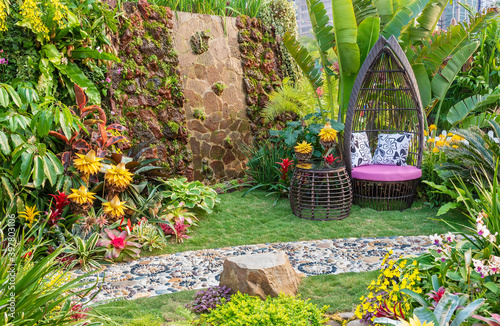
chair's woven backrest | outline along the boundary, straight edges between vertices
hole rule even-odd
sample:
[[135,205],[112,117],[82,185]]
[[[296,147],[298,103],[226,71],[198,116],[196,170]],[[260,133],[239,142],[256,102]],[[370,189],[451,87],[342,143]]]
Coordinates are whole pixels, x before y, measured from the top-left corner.
[[412,69],[403,51],[397,41],[393,36],[388,40],[381,36],[368,55],[361,68],[354,85],[346,115],[344,138],[344,157],[347,170],[351,172],[351,134],[357,132],[366,132],[373,152],[377,145],[379,133],[402,133],[407,132],[413,135],[406,164],[420,167],[422,159],[424,140],[423,132],[424,128],[423,112],[417,83]]

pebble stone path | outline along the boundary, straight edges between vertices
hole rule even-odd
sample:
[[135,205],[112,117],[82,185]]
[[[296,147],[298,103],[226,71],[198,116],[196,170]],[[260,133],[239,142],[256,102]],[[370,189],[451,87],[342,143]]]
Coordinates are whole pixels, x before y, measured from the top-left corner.
[[[379,269],[381,260],[390,249],[394,251],[393,257],[422,254],[427,251],[431,243],[428,236],[411,236],[409,237],[395,237],[332,239],[322,240],[251,245],[183,252],[172,254],[150,257],[145,257],[129,263],[115,264],[107,267],[105,271],[88,277],[84,281],[95,281],[99,278],[99,284],[103,289],[92,299],[93,303],[115,300],[133,299],[208,287],[218,285],[224,259],[229,256],[282,251],[286,252],[292,265],[298,273],[302,273],[306,276],[369,271]],[[76,271],[75,274],[82,274],[82,271]],[[86,298],[93,297],[94,293]]]

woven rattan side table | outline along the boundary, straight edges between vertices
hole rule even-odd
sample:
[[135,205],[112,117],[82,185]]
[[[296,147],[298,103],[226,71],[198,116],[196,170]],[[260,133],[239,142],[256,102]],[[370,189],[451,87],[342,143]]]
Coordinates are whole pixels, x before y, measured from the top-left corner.
[[326,164],[322,161],[320,162],[313,161],[309,162],[301,162],[295,167],[290,186],[290,194],[289,196],[292,210],[295,215],[301,218],[313,220],[338,220],[346,218],[350,213],[352,202],[352,188],[349,176],[343,163]]

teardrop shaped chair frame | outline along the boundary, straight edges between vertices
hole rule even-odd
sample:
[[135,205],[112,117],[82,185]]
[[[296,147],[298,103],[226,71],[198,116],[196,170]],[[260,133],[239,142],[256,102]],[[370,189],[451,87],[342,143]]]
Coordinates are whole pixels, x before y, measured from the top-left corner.
[[[344,135],[344,158],[347,170],[351,177],[354,203],[363,207],[368,207],[378,210],[402,210],[412,206],[420,179],[388,181],[379,181],[365,180],[352,178],[351,151],[351,137],[353,132],[366,132],[368,137],[372,155],[377,145],[379,133],[411,133],[412,138],[406,163],[420,169],[422,161],[424,138],[424,117],[417,82],[410,64],[405,54],[393,35],[388,41],[381,35],[369,53],[360,70],[353,88],[347,110]],[[400,85],[392,84],[396,79]],[[380,85],[385,88],[376,87]]]

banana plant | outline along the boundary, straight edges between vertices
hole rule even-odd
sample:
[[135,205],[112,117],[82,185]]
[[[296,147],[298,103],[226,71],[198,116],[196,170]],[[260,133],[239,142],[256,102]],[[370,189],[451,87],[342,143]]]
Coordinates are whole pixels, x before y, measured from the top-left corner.
[[[332,0],[333,26],[328,24],[329,20],[323,4],[318,0],[307,0],[308,9],[312,24],[314,36],[320,50],[321,63],[323,70],[322,74],[306,49],[290,34],[285,34],[284,42],[287,48],[307,77],[314,89],[326,83],[330,94],[331,82],[333,78],[337,78],[333,72],[331,62],[327,60],[326,53],[333,47],[338,58],[340,86],[338,99],[339,109],[338,118],[335,120],[333,103],[329,100],[328,109],[324,109],[318,101],[318,105],[324,117],[326,111],[330,112],[330,121],[336,121],[334,128],[341,130],[353,86],[360,68],[367,55],[381,34],[387,37],[393,35],[398,38],[405,49],[412,49],[411,45],[422,44],[435,27],[448,0],[410,0],[404,1],[380,0]],[[428,75],[423,65],[420,69],[420,75],[428,79]],[[426,82],[428,87],[422,85],[425,90],[430,90],[430,82]]]
[[477,114],[473,114],[480,109],[496,103],[500,100],[500,94],[491,94],[489,95],[477,95],[466,98],[453,106],[449,111],[447,115],[447,120],[454,128],[457,124],[461,124],[461,128],[467,128],[473,124],[471,123],[477,123],[483,121],[483,123],[475,124],[480,128],[482,128],[490,125],[486,123],[487,120],[498,119],[498,115],[493,113],[483,112]]
[[[409,39],[422,45],[417,47],[407,47],[406,53],[408,58],[412,65],[418,84],[423,106],[429,114],[434,107],[437,108],[435,124],[438,125],[443,101],[451,85],[457,76],[462,67],[478,48],[479,44],[475,39],[481,30],[485,28],[490,20],[498,15],[497,9],[490,9],[483,13],[478,13],[470,17],[469,23],[461,23],[455,26],[452,26],[446,31],[431,36],[425,29],[426,25],[429,29],[433,26],[430,21],[422,19],[426,11],[425,7],[417,21],[421,21],[423,27],[418,31],[414,28],[409,30]],[[448,58],[451,58],[444,67],[442,62]],[[436,11],[441,8],[440,3],[436,3]],[[418,36],[422,36],[419,41],[414,41]]]
[[[478,299],[474,301],[466,307],[456,314],[457,309],[467,301],[465,296],[461,298],[457,295],[446,293],[440,300],[434,310],[429,309],[429,306],[421,296],[417,297],[419,303],[423,304],[424,306],[417,308],[413,311],[414,317],[418,318],[422,324],[427,323],[427,324],[432,323],[436,326],[443,326],[447,325],[454,326],[460,326],[467,318],[471,317],[474,312],[484,304],[485,299]],[[401,321],[394,320],[387,318],[376,318],[374,321],[375,324],[380,324],[400,326],[405,324]],[[454,317],[453,321],[450,320]]]

